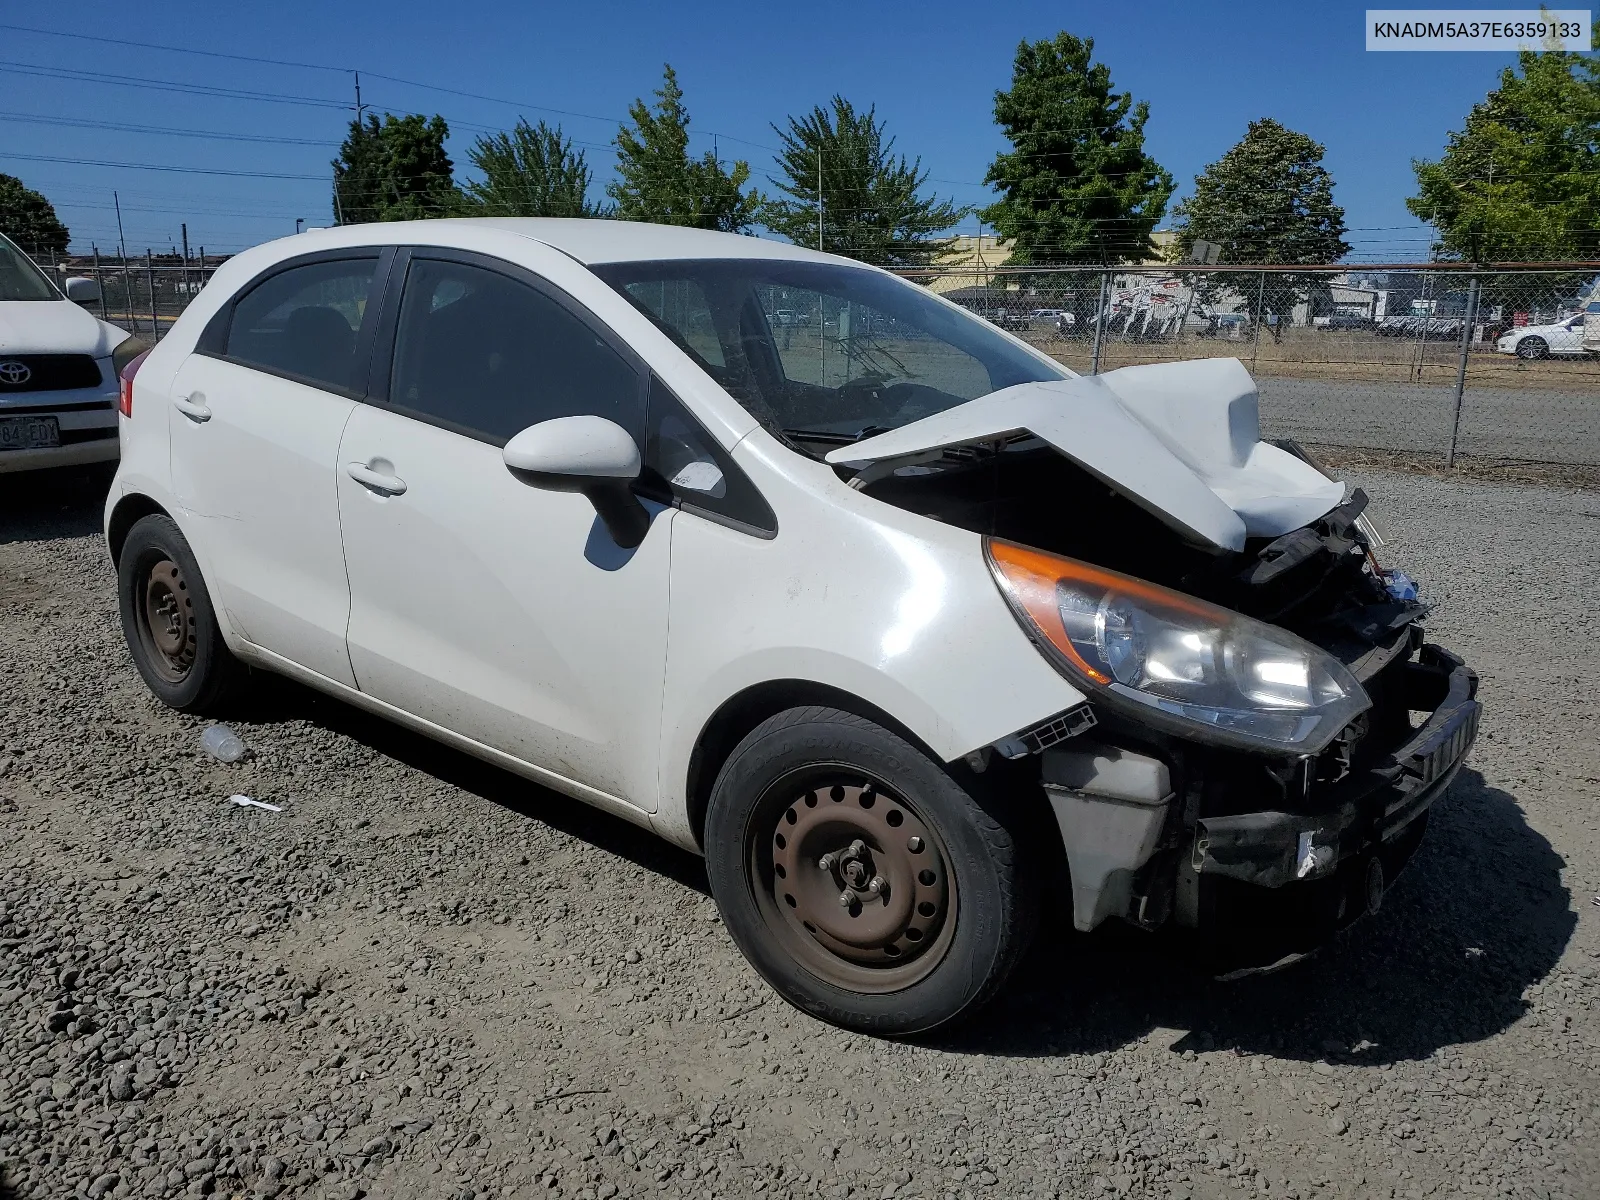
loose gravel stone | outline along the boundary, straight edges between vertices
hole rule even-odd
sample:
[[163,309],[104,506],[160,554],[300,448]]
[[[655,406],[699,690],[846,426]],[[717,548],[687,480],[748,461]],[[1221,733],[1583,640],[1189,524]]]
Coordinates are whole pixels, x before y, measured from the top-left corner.
[[[654,1197],[1192,1197],[1503,1197],[1580,1200],[1600,1194],[1600,941],[1587,899],[1600,889],[1600,643],[1594,638],[1595,495],[1374,473],[1362,478],[1390,544],[1381,557],[1407,567],[1438,607],[1429,632],[1478,668],[1488,712],[1479,746],[1381,912],[1293,971],[1217,984],[1160,940],[1117,929],[1086,938],[1048,931],[999,1002],[976,1024],[915,1045],[879,1042],[814,1023],[776,1000],[734,951],[707,898],[701,864],[632,828],[297,687],[268,680],[245,711],[228,716],[253,753],[230,766],[200,750],[201,722],[161,709],[136,677],[122,645],[92,485],[58,479],[0,482],[0,1053],[0,1196],[45,1200],[74,1196]],[[234,793],[270,799],[280,814],[227,805]]]

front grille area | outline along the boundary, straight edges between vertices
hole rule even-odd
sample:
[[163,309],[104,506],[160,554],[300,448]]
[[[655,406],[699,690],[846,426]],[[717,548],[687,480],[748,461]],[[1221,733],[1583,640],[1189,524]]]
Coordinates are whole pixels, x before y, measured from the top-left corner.
[[92,356],[77,354],[23,354],[11,355],[0,352],[0,397],[18,393],[68,390],[99,387],[102,382],[99,365]]

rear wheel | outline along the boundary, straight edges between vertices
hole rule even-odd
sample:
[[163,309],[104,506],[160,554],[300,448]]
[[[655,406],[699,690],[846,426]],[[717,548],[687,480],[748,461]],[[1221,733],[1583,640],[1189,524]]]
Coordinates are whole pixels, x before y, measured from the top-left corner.
[[1535,360],[1545,358],[1548,354],[1549,349],[1548,344],[1544,339],[1536,336],[1530,336],[1518,341],[1516,348],[1516,353],[1519,358],[1526,360]]
[[904,739],[869,721],[834,709],[806,707],[771,717],[739,744],[720,773],[709,804],[705,842],[712,890],[729,931],[752,964],[792,1004],[840,1026],[894,1036],[925,1032],[981,1007],[998,989],[1025,947],[1035,910],[1016,840],[1000,816]]
[[119,608],[124,635],[137,668],[150,689],[165,704],[181,711],[204,714],[215,710],[236,691],[247,671],[225,646],[201,572],[186,539],[171,518],[158,514],[142,518],[129,529],[118,562]]

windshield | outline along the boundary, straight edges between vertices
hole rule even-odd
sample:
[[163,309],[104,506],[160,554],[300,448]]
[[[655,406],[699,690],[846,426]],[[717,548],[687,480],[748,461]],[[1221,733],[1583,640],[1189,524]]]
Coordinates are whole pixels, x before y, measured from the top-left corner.
[[0,301],[34,301],[58,299],[60,295],[44,275],[23,252],[7,239],[0,235]]
[[1070,379],[1071,373],[1022,349],[983,320],[942,303],[919,286],[871,270],[831,264],[761,260],[680,260],[663,262],[603,264],[592,269],[642,310],[768,429],[793,439],[843,443],[892,429],[1017,383]]

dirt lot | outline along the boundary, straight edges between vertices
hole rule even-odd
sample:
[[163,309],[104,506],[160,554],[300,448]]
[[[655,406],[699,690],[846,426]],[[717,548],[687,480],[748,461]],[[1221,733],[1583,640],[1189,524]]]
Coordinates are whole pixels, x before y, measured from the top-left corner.
[[[1499,1196],[1583,1200],[1600,1195],[1600,813],[1600,645],[1592,612],[1600,564],[1600,494],[1366,472],[1392,550],[1440,604],[1431,629],[1481,670],[1488,716],[1470,768],[1436,809],[1426,844],[1381,911],[1312,962],[1273,976],[1222,985],[1184,965],[1170,944],[1133,935],[1047,936],[981,1023],[925,1044],[891,1045],[818,1026],[768,995],[718,925],[699,861],[600,815],[295,687],[271,686],[237,723],[255,757],[225,768],[199,752],[201,724],[156,707],[129,666],[115,622],[93,481],[7,481],[0,488],[0,1196],[51,1199],[69,1196],[678,1197],[1350,1197]],[[234,792],[282,806],[279,814],[227,805]]]

